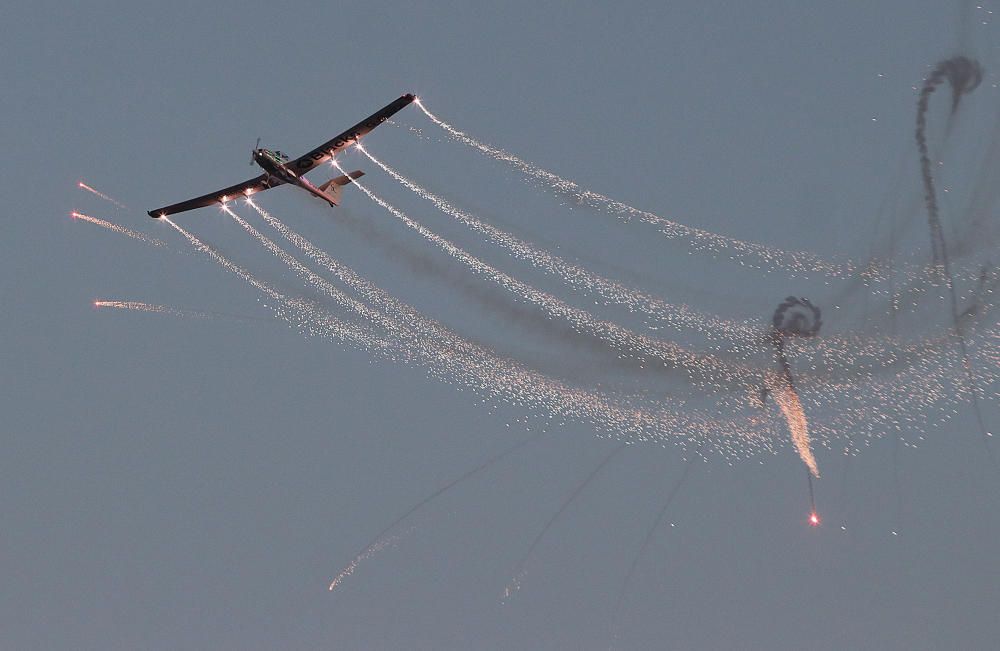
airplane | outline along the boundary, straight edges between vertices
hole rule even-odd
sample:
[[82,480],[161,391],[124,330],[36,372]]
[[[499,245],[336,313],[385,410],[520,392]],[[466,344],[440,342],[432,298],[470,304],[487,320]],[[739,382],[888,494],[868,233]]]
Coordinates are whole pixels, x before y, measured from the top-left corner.
[[264,170],[263,174],[247,181],[204,195],[178,203],[148,211],[149,217],[158,218],[219,203],[223,205],[242,196],[247,197],[267,189],[285,184],[294,184],[334,206],[339,205],[343,187],[364,174],[359,170],[331,179],[317,187],[304,178],[304,174],[316,167],[353,143],[359,143],[361,138],[416,99],[414,94],[405,94],[339,135],[292,161],[281,152],[259,147],[259,140],[252,152],[251,164],[255,163]]

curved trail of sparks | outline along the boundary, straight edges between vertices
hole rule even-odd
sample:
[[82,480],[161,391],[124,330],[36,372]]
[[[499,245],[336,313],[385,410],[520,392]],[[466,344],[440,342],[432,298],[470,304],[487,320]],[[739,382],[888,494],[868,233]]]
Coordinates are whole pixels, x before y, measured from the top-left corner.
[[394,317],[397,324],[408,328],[420,335],[431,338],[437,338],[460,348],[463,352],[474,354],[481,352],[478,347],[463,340],[460,335],[449,330],[441,324],[425,316],[412,307],[404,303],[362,276],[346,265],[340,262],[299,234],[254,202],[248,199],[247,203],[253,207],[267,224],[314,262],[319,265],[341,282],[376,308],[383,311],[388,317]]
[[605,212],[625,221],[633,219],[655,226],[666,238],[689,240],[694,251],[706,251],[714,255],[724,255],[742,265],[757,268],[782,268],[799,274],[820,273],[837,277],[853,276],[862,271],[855,263],[827,261],[812,253],[799,251],[785,251],[753,242],[743,241],[685,225],[633,207],[598,193],[584,189],[574,182],[544,169],[502,149],[488,145],[445,122],[429,111],[419,98],[413,102],[433,123],[445,131],[451,138],[511,167],[556,192],[569,197],[580,203]]
[[503,248],[516,258],[523,260],[548,273],[559,276],[567,285],[599,295],[609,304],[622,305],[633,311],[642,312],[678,329],[684,328],[697,330],[712,339],[720,334],[737,343],[758,338],[763,326],[725,320],[713,315],[699,312],[685,305],[674,305],[648,294],[634,290],[618,282],[608,279],[550,253],[497,228],[454,206],[441,197],[405,177],[359,144],[355,147],[395,180],[417,195],[433,204],[439,210]]
[[[563,319],[579,331],[602,339],[624,355],[641,360],[651,357],[660,360],[665,366],[674,365],[685,370],[696,385],[712,384],[721,388],[720,379],[742,387],[752,380],[753,372],[749,369],[726,363],[711,355],[698,355],[675,343],[657,340],[631,331],[614,323],[596,318],[590,313],[572,306],[552,295],[537,289],[487,264],[414,220],[403,212],[375,194],[355,179],[354,184],[376,203],[431,243],[478,274],[489,279],[513,294],[538,306],[551,316]],[[342,174],[346,173],[337,161],[332,162]]]
[[99,226],[117,233],[142,242],[157,247],[165,247],[166,243],[158,239],[154,238],[112,222],[74,211],[70,216],[75,220],[79,220]]
[[570,387],[552,378],[483,349],[476,358],[458,355],[446,345],[437,345],[425,339],[414,339],[412,345],[375,336],[368,330],[335,318],[311,302],[287,297],[234,263],[167,218],[163,218],[199,250],[261,292],[274,303],[270,308],[308,334],[346,342],[388,359],[422,366],[439,379],[455,382],[506,403],[548,413],[550,419],[570,419],[589,424],[621,440],[649,441],[669,438],[683,448],[691,438],[710,438],[725,457],[728,446],[735,445],[745,453],[746,447],[767,446],[768,438],[756,432],[741,429],[738,422],[717,420],[690,409],[681,413],[666,410],[669,405],[661,398],[645,408],[620,404],[601,393]]

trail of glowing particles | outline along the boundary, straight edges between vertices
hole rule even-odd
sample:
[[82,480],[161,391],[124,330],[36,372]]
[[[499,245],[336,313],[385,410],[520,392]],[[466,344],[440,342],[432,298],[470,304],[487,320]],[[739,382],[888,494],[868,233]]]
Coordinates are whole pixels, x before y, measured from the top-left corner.
[[382,348],[389,348],[388,344],[374,340],[367,332],[356,326],[342,321],[317,306],[312,302],[301,299],[287,297],[268,284],[254,277],[250,272],[229,260],[214,248],[206,244],[167,217],[160,218],[184,236],[197,251],[205,254],[218,264],[263,294],[271,302],[264,305],[270,309],[280,318],[305,334],[330,338],[336,341],[344,341],[363,347],[367,344],[376,352]]
[[653,402],[638,400],[639,406],[624,405],[602,393],[569,387],[556,380],[486,351],[475,358],[462,357],[444,346],[419,345],[407,347],[406,342],[383,339],[356,325],[339,320],[312,302],[287,297],[234,263],[167,218],[163,218],[196,248],[261,292],[270,301],[269,308],[305,334],[347,343],[389,360],[423,366],[432,376],[481,392],[491,399],[501,400],[513,406],[546,412],[550,420],[559,423],[569,420],[592,424],[597,430],[624,441],[645,442],[670,440],[683,449],[692,440],[708,441],[724,457],[741,457],[750,450],[769,449],[773,440],[769,432],[761,433],[758,423],[749,424],[732,420],[722,421],[693,409],[672,410],[664,397]]
[[128,208],[123,203],[97,190],[83,182],[78,182],[78,187],[91,193],[123,210]]
[[359,144],[355,147],[395,180],[417,195],[433,204],[438,209],[506,250],[515,257],[528,262],[537,268],[557,276],[573,287],[599,295],[609,304],[625,305],[630,311],[642,312],[676,328],[695,329],[710,338],[721,336],[740,343],[759,337],[760,326],[724,320],[715,316],[699,312],[685,305],[673,305],[653,296],[633,290],[622,284],[600,276],[537,247],[493,226],[454,206],[441,197],[420,186],[377,158]]
[[195,249],[207,255],[226,270],[241,278],[245,282],[265,295],[269,299],[280,302],[284,301],[286,297],[266,283],[257,279],[249,272],[229,260],[216,250],[202,241],[164,215],[160,218],[184,236]]
[[[674,365],[687,371],[694,382],[731,388],[730,383],[745,384],[752,371],[725,363],[711,355],[698,355],[673,342],[660,341],[631,331],[611,322],[598,319],[586,311],[573,307],[552,295],[537,289],[489,265],[433,232],[375,194],[355,179],[354,184],[376,203],[450,256],[464,264],[478,274],[489,279],[513,294],[538,306],[551,316],[563,319],[579,331],[601,339],[626,356],[641,360],[652,358],[658,359],[666,366]],[[346,173],[335,160],[334,165],[342,173]]]
[[94,308],[112,308],[122,310],[128,310],[170,315],[176,317],[202,319],[234,319],[240,321],[259,321],[259,317],[221,312],[194,310],[163,305],[134,301],[104,300],[98,300],[93,302]]
[[[256,203],[252,204],[267,222],[308,255],[372,303],[395,314],[413,330],[412,335],[404,330],[393,330],[400,342],[408,342],[432,373],[448,381],[456,380],[505,399],[516,405],[536,405],[551,413],[554,409],[553,399],[558,402],[557,413],[566,410],[571,414],[583,403],[589,405],[586,410],[597,409],[596,418],[588,416],[583,419],[603,429],[620,432],[623,425],[630,432],[648,431],[654,439],[673,429],[677,432],[696,422],[695,431],[707,431],[710,420],[693,412],[683,415],[661,413],[656,415],[633,411],[626,424],[618,419],[630,412],[611,406],[605,399],[572,389],[469,341],[438,323],[425,317],[411,307],[399,301],[332,258],[287,227]],[[721,438],[729,438],[737,433],[734,428]],[[661,398],[656,409],[666,408]],[[720,425],[720,432],[734,425]],[[609,428],[605,427],[608,422],[618,423]],[[746,433],[752,439],[760,435]]]
[[362,303],[347,295],[327,280],[316,274],[292,256],[280,248],[271,240],[262,234],[227,206],[223,206],[223,210],[272,254],[284,263],[308,284],[330,298],[334,299],[337,303],[354,311],[362,316],[373,320],[380,321],[379,316]]
[[790,383],[785,382],[770,391],[773,396],[787,422],[791,435],[792,441],[797,453],[813,475],[818,477],[819,473],[817,464],[811,448],[811,444],[807,419],[798,394]]
[[[752,447],[770,445],[770,440],[757,424],[723,424],[688,408],[683,415],[665,411],[669,406],[665,398],[658,399],[650,412],[633,407],[623,410],[602,396],[573,389],[466,339],[437,322],[430,319],[362,277],[295,232],[256,203],[251,203],[264,220],[304,253],[377,308],[395,316],[397,324],[407,328],[391,331],[401,344],[406,343],[415,357],[408,360],[421,364],[433,375],[449,383],[456,381],[511,404],[541,409],[557,417],[579,418],[619,438],[635,437],[639,440],[656,440],[663,436],[695,431],[698,436],[717,436],[720,450],[738,441]],[[671,436],[676,444],[679,437]]]
[[374,556],[384,549],[398,542],[405,533],[410,533],[408,529],[404,534],[388,536],[377,540],[360,554],[346,567],[339,573],[329,585],[328,590],[332,591],[338,587],[346,578],[352,575],[360,564]]
[[70,214],[73,219],[90,223],[105,228],[114,232],[156,247],[165,247],[166,243],[160,240],[106,220],[79,213],[74,211]]
[[549,530],[562,514],[577,498],[608,463],[627,446],[623,444],[613,449],[575,488],[560,506],[536,536],[516,566],[511,580],[505,588],[502,599],[504,603],[519,589],[524,575],[527,563],[535,549]]
[[341,584],[346,577],[354,573],[360,563],[370,558],[386,546],[387,535],[400,524],[422,508],[453,488],[494,465],[506,457],[542,436],[545,431],[541,431],[487,460],[446,484],[417,503],[379,532],[333,580],[329,585],[328,589],[332,591]]
[[581,188],[578,184],[541,168],[506,151],[483,143],[440,119],[426,108],[419,98],[415,103],[426,116],[453,139],[513,168],[550,190],[578,202],[627,222],[635,219],[655,227],[667,238],[688,240],[691,250],[725,256],[741,265],[763,269],[780,268],[800,274],[819,273],[837,277],[851,276],[861,271],[853,262],[831,262],[809,252],[791,252],[731,238],[671,221],[648,211],[643,211],[595,192]]
[[[267,224],[314,262],[319,265],[376,308],[382,310],[388,315],[394,315],[397,319],[396,324],[401,327],[405,327],[420,335],[428,337],[438,337],[456,346],[462,341],[461,337],[434,320],[430,319],[396,298],[310,242],[253,201],[246,201],[253,207]],[[473,351],[477,354],[481,351]]]
[[185,310],[168,306],[135,301],[102,300],[98,300],[93,303],[94,307],[101,308],[113,308],[123,310],[129,310],[168,315],[178,317],[196,318],[207,319],[212,318],[211,314],[190,310]]

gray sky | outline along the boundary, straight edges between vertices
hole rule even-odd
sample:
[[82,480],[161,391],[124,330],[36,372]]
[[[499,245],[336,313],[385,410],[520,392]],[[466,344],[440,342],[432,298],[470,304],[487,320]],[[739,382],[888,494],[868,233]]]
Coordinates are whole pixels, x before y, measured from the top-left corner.
[[[252,289],[189,249],[166,224],[150,222],[144,211],[249,178],[248,151],[256,140],[295,155],[318,144],[406,91],[458,127],[600,192],[683,223],[780,248],[862,259],[876,250],[892,206],[923,229],[913,133],[916,88],[935,62],[961,52],[981,60],[987,73],[940,151],[949,232],[959,232],[962,209],[998,170],[982,162],[997,146],[997,3],[894,2],[585,4],[581,3],[278,5],[231,3],[102,3],[92,8],[39,3],[7,8],[1,30],[5,218],[0,221],[0,408],[5,416],[0,467],[0,647],[15,649],[419,649],[608,648],[619,588],[650,524],[686,464],[676,446],[633,445],[606,465],[536,547],[519,592],[505,605],[499,598],[521,556],[564,498],[615,446],[584,423],[558,427],[409,519],[400,540],[365,563],[333,594],[325,586],[371,537],[420,498],[539,428],[539,416],[503,403],[495,409],[418,369],[300,334],[273,318]],[[696,462],[639,564],[620,613],[620,648],[902,649],[996,647],[1000,598],[998,478],[967,407],[944,424],[904,432],[906,444],[845,431],[861,452],[845,460],[842,439],[816,452],[824,475],[815,485],[824,526],[808,529],[805,470],[789,444],[777,440],[775,453]],[[731,319],[766,319],[785,295],[810,295],[824,306],[824,327],[837,329],[833,297],[852,318],[863,311],[858,292],[839,296],[836,283],[754,271],[703,256],[598,212],[568,206],[460,145],[417,140],[404,130],[384,125],[365,142],[375,154],[467,210],[601,273]],[[684,389],[675,378],[638,372],[448,261],[352,188],[336,212],[287,187],[263,195],[260,204],[389,291],[497,351],[592,387],[598,380],[654,392]],[[176,221],[286,292],[317,298],[219,211],[209,208],[180,216]],[[560,286],[484,245],[353,153],[345,161],[367,170],[370,187],[418,219],[507,270],[556,293]],[[105,297],[249,317],[195,319],[92,308]],[[170,241],[171,250],[156,250],[67,216],[74,209]],[[436,138],[443,135],[412,106],[398,120]],[[128,205],[124,211],[75,187],[80,179]],[[985,407],[991,426],[1000,419],[993,399]]]

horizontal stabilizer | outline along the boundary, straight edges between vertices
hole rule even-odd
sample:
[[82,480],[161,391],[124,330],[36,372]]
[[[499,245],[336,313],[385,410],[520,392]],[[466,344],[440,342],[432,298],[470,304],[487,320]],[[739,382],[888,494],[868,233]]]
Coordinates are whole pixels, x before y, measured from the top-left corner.
[[347,174],[333,178],[319,186],[319,190],[326,196],[333,205],[339,205],[343,186],[364,175],[364,171],[356,170]]

